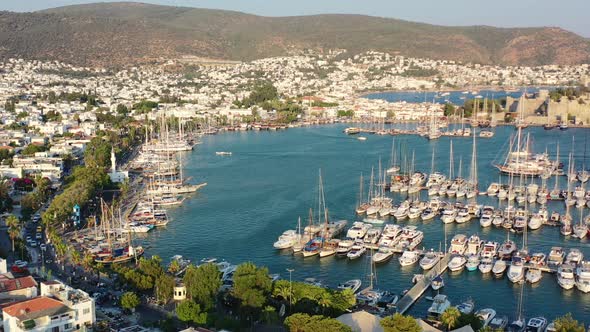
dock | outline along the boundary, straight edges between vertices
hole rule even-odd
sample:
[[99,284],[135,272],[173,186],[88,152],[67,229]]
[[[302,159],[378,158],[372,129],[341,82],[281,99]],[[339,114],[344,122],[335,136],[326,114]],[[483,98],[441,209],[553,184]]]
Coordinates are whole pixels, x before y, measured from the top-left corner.
[[441,259],[437,265],[439,268],[435,267],[430,270],[425,274],[423,279],[417,281],[415,285],[396,303],[397,312],[402,314],[406,312],[424,293],[430,286],[433,279],[442,274],[447,270],[448,263],[451,257],[451,253],[446,253]]

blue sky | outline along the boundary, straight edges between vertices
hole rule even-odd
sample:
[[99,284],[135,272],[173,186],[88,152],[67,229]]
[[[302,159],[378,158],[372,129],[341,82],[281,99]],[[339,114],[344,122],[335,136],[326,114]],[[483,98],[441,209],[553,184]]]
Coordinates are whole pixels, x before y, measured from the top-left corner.
[[[284,0],[144,0],[141,2],[169,5],[236,10],[265,16],[284,16],[329,13],[350,13],[397,18],[442,25],[467,25],[480,24],[504,27],[537,26],[558,26],[575,32],[586,37],[590,37],[590,0],[493,0],[489,1],[477,0],[316,0],[298,0],[294,1]],[[99,0],[0,0],[0,10],[23,11],[30,11],[73,4],[99,2]]]

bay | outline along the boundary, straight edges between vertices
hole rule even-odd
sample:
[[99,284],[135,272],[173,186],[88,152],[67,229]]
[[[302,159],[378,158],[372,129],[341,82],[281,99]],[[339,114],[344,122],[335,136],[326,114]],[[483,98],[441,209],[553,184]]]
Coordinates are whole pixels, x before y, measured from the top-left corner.
[[[280,273],[283,278],[290,278],[286,268],[294,268],[293,280],[302,280],[307,277],[317,278],[332,286],[349,279],[367,279],[368,263],[366,259],[351,261],[334,257],[319,259],[315,257],[304,259],[287,251],[277,251],[271,245],[285,229],[295,229],[298,216],[307,221],[308,209],[317,206],[318,171],[322,170],[327,205],[332,220],[347,219],[350,225],[356,218],[354,211],[358,193],[358,181],[361,171],[367,178],[380,159],[388,164],[392,140],[391,136],[369,136],[364,142],[342,133],[346,125],[337,125],[297,128],[275,132],[230,132],[204,138],[194,151],[182,155],[185,175],[193,177],[192,182],[208,182],[208,186],[176,208],[169,210],[172,223],[139,239],[149,255],[160,255],[166,263],[172,255],[179,254],[196,262],[205,257],[216,257],[237,264],[247,261],[268,267],[271,273]],[[474,272],[465,272],[444,276],[446,284],[442,290],[455,305],[469,298],[474,300],[477,308],[494,308],[499,314],[514,317],[520,289],[506,278],[497,279]],[[571,311],[575,318],[589,320],[590,296],[576,290],[564,291],[558,286],[555,275],[545,274],[538,285],[525,284],[524,311],[527,318],[542,315],[551,319]],[[503,241],[507,235],[503,229],[482,229],[477,219],[462,225],[453,224],[445,226],[437,219],[430,222],[404,222],[400,224],[414,224],[426,233],[423,247],[439,249],[447,233],[448,241],[455,233],[478,234],[484,239]],[[572,147],[572,136],[576,137],[575,153],[578,165],[582,165],[585,155],[583,142],[589,131],[579,129],[545,131],[541,128],[529,128],[524,131],[531,134],[535,150],[554,154],[559,143],[563,162]],[[478,157],[480,190],[485,190],[489,183],[498,181],[499,173],[491,164],[502,159],[508,146],[508,138],[515,132],[513,127],[497,127],[493,139],[478,139]],[[416,169],[430,173],[432,149],[436,151],[436,170],[448,173],[450,137],[432,141],[416,136],[396,136],[395,140],[402,142],[409,154],[415,153]],[[418,265],[401,269],[395,256],[389,263],[377,267],[378,287],[398,293],[410,288],[413,275],[422,272]],[[529,234],[529,252],[548,252],[552,246],[577,247],[590,259],[590,249],[587,242],[561,237],[558,228],[545,227]],[[455,168],[463,158],[463,175],[468,177],[472,146],[469,138],[454,138]],[[408,312],[418,317],[424,316],[430,303],[422,298]],[[550,202],[547,209],[562,211],[563,202]],[[497,201],[487,197],[478,197],[479,203],[497,205]],[[216,156],[215,151],[231,151],[233,156]],[[521,236],[511,235],[520,247]],[[401,197],[393,195],[395,204],[399,204]],[[565,186],[565,178],[560,178],[560,183]],[[573,219],[578,220],[576,210]]]

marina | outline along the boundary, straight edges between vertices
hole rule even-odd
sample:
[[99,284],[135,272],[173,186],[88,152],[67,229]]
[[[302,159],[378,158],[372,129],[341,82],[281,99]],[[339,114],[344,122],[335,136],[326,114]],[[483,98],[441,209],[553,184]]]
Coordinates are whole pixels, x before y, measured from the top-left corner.
[[[335,255],[318,258],[292,254],[292,250],[276,250],[272,245],[286,229],[296,229],[299,215],[305,228],[309,208],[317,206],[317,169],[322,168],[326,204],[330,209],[330,220],[348,220],[347,230],[354,221],[364,221],[354,211],[358,203],[359,181],[358,174],[363,173],[367,183],[371,168],[377,166],[380,156],[385,166],[391,153],[391,136],[370,136],[367,145],[341,133],[347,124],[316,127],[293,128],[282,132],[240,132],[204,137],[196,152],[180,154],[185,174],[207,180],[211,184],[195,198],[168,211],[174,221],[164,229],[152,231],[148,237],[138,236],[138,240],[149,253],[167,257],[179,254],[194,260],[206,255],[234,261],[251,261],[268,267],[272,273],[283,273],[287,268],[294,269],[293,277],[301,280],[312,277],[334,287],[347,279],[363,279],[367,272],[367,255],[358,259],[342,259]],[[502,314],[509,315],[516,306],[518,291],[506,277],[494,278],[492,273],[464,272],[443,273],[445,286],[438,291],[444,292],[453,303],[469,298],[473,299],[478,307],[496,308]],[[526,283],[527,295],[526,311],[551,318],[567,312],[580,316],[590,307],[590,301],[584,293],[576,290],[563,290],[552,275],[547,275],[534,284]],[[419,249],[439,248],[444,245],[444,233],[448,233],[448,242],[456,234],[478,234],[483,240],[501,243],[505,241],[507,233],[503,227],[482,227],[476,218],[464,223],[442,223],[438,215],[429,220],[386,218],[379,227],[387,225],[414,226],[425,234]],[[497,146],[504,146],[502,150],[507,152],[509,136],[515,133],[513,127],[497,127],[493,138],[477,141],[480,192],[485,192],[489,185],[499,180],[499,173],[491,164],[501,154]],[[441,151],[448,150],[448,138],[430,142],[418,136],[407,136],[407,144],[415,146],[414,159],[415,168],[427,172],[431,170],[433,151],[436,171],[448,175],[449,156]],[[423,273],[418,263],[403,267],[391,258],[390,262],[376,265],[378,287],[399,294],[412,288],[413,275]],[[542,227],[528,233],[529,252],[543,252],[548,255],[552,247],[579,248],[583,253],[588,251],[587,240],[561,236],[559,227]],[[535,130],[544,130],[532,127],[525,130],[535,137],[535,146],[542,151],[547,146],[549,155],[556,155],[559,140],[561,160],[568,154],[572,135],[586,133],[573,128],[566,132],[554,131],[535,136]],[[454,142],[455,159],[469,160],[472,152],[471,139]],[[423,290],[424,295],[408,308],[408,313],[422,316],[431,303],[423,299],[433,290]],[[497,196],[477,195],[478,205],[505,208],[509,201],[499,201]],[[564,201],[549,201],[547,209],[565,215]],[[232,148],[233,158],[214,158],[220,147]],[[393,205],[398,205],[406,199],[407,194],[388,193]],[[240,184],[228,182],[231,177],[247,175]],[[560,304],[546,304],[546,297],[561,298]],[[521,235],[515,232],[509,236],[521,247]],[[419,193],[421,201],[428,202],[427,190]],[[224,206],[233,206],[243,213],[236,215]],[[577,221],[579,217],[577,209],[571,209],[572,219]],[[501,176],[501,183],[508,184],[509,177]],[[548,179],[548,187],[553,188],[553,179]],[[581,160],[583,151],[574,154]],[[539,210],[539,203],[529,209]],[[264,165],[272,161],[273,169]],[[456,197],[440,200],[456,201]],[[468,174],[466,165],[462,174]],[[568,183],[562,178],[563,187]]]

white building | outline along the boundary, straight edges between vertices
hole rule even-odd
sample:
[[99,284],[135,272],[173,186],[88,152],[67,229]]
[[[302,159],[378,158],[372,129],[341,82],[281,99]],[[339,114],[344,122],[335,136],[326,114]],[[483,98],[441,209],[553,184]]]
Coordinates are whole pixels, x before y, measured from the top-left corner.
[[116,158],[114,150],[114,148],[112,148],[111,153],[111,171],[109,172],[109,176],[112,182],[115,183],[121,183],[125,182],[126,179],[128,179],[128,171],[117,171],[116,168]]
[[41,296],[13,304],[8,306],[3,309],[3,325],[4,331],[17,332],[25,331],[30,332],[47,332],[45,331],[58,332],[73,331],[76,325],[75,311],[62,303],[62,302],[45,296]]

